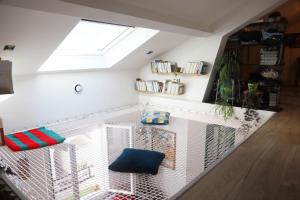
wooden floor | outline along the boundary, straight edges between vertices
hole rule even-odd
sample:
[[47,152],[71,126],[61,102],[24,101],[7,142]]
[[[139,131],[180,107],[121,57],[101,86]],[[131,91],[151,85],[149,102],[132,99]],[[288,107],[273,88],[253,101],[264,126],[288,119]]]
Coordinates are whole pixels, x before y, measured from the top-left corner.
[[204,177],[188,191],[179,198],[181,200],[300,200],[300,89],[285,88],[282,95],[283,103],[281,106],[284,110],[277,114],[235,151]]

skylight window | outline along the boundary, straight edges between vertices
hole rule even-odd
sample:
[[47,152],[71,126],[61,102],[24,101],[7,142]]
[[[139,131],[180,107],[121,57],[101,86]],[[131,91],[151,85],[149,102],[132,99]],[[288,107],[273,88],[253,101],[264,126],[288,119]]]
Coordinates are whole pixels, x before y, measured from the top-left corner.
[[42,66],[39,71],[75,70],[80,69],[84,69],[107,68],[111,67],[148,40],[160,31],[150,29],[112,24],[82,20],[73,28],[73,29]]
[[86,21],[82,20],[83,21],[79,22],[66,38],[59,46],[56,51],[57,54],[62,55],[103,55],[105,52],[107,50],[135,29],[133,27],[116,25],[112,24],[94,22],[90,21]]

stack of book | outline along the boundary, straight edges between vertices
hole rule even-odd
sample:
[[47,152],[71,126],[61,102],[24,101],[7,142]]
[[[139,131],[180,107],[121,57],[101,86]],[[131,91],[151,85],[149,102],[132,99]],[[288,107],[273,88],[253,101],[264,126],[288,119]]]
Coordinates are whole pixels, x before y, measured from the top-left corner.
[[164,84],[161,82],[155,80],[151,80],[147,81],[140,79],[136,79],[136,84],[135,82],[136,90],[141,92],[158,93],[162,93]]
[[201,74],[203,68],[205,64],[205,63],[201,61],[199,62],[188,62],[187,66],[183,68],[180,69],[180,72],[184,74]]
[[165,94],[178,95],[180,95],[184,93],[184,84],[178,81],[176,81],[166,80],[165,87]]
[[207,65],[206,63],[202,61],[196,62],[188,62],[187,66],[183,67],[178,67],[176,63],[173,63],[169,61],[155,60],[157,61],[151,62],[151,69],[152,73],[165,74],[172,74],[170,73],[179,74],[198,75],[202,74],[206,74]]
[[260,65],[274,65],[279,64],[278,61],[279,61],[278,56],[279,52],[276,50],[261,49],[260,52]]
[[172,73],[176,72],[177,67],[176,63],[173,63],[169,61],[155,60],[157,61],[151,62],[151,71],[154,73]]

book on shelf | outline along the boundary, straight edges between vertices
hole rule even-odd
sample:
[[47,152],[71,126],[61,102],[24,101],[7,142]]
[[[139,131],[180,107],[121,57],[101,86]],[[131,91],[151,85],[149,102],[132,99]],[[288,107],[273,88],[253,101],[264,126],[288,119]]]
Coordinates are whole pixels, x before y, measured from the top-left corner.
[[165,87],[165,94],[178,95],[180,95],[184,93],[184,84],[178,81],[166,80]]
[[146,85],[146,90],[150,92],[154,92],[154,88],[153,83],[152,81],[145,81]]
[[279,56],[279,51],[276,49],[261,49],[260,52],[260,65],[274,65],[279,64],[280,61]]
[[183,68],[181,68],[181,73],[186,74],[201,74],[203,67],[206,64],[202,61],[198,62],[188,62],[187,66],[186,66]]
[[146,81],[138,78],[139,79],[136,79],[135,87],[137,91],[153,93],[162,93],[164,84],[161,82],[154,80],[150,80]]
[[184,94],[184,84],[182,83],[178,80],[166,80],[165,84],[162,82],[155,80],[148,80],[146,81],[139,78],[137,80],[136,78],[135,86],[136,90],[140,92],[151,93],[163,93],[173,95],[179,95]]
[[176,72],[177,66],[177,64],[169,61],[157,60],[153,61],[155,62],[151,62],[151,71],[154,73],[172,73]]
[[207,67],[207,63],[203,62],[204,61],[192,62],[188,62],[186,66],[184,67],[178,67],[177,64],[169,61],[155,60],[157,61],[151,62],[151,69],[152,73],[165,74],[172,74],[170,73],[178,74],[182,74],[195,75],[206,74]]

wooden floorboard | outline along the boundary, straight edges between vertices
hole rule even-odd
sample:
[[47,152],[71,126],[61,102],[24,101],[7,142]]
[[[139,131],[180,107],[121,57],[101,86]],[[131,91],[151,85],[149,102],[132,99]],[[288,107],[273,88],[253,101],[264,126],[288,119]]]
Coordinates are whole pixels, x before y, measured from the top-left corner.
[[[180,197],[179,200],[300,200],[300,95],[292,95],[299,94],[299,89],[288,88],[284,94],[284,104],[282,104],[283,110],[277,114],[270,120],[235,151]],[[298,102],[294,102],[296,98]]]

